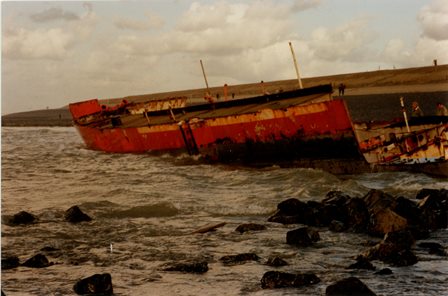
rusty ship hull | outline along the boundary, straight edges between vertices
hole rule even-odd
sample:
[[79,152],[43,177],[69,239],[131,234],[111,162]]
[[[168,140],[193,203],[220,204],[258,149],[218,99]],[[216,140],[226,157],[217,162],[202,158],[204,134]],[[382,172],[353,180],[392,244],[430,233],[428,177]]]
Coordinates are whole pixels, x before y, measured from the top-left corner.
[[187,106],[174,99],[165,107],[154,110],[141,103],[137,105],[132,103],[128,104],[118,112],[103,112],[98,100],[91,100],[69,105],[75,125],[88,148],[113,153],[187,153],[191,155],[199,155],[211,161],[253,163],[264,163],[288,161],[309,158],[317,159],[348,158],[361,158],[346,103],[342,100],[332,100],[332,85],[314,87],[243,99]]

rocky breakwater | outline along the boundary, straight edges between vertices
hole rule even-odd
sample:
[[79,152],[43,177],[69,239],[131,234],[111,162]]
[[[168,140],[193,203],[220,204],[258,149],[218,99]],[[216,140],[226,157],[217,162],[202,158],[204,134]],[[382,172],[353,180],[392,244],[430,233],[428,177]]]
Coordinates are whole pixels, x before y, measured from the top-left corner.
[[[309,247],[320,240],[319,230],[326,228],[335,232],[351,232],[367,234],[373,238],[383,238],[377,243],[371,244],[365,251],[355,257],[356,262],[347,266],[347,269],[355,269],[376,270],[375,266],[370,261],[378,260],[387,265],[398,267],[414,265],[419,261],[414,252],[414,248],[426,249],[430,253],[446,257],[447,253],[442,245],[436,242],[423,242],[416,245],[416,241],[430,238],[431,232],[448,227],[448,190],[423,189],[416,195],[415,199],[410,199],[400,196],[393,196],[379,190],[372,189],[364,197],[351,197],[339,191],[330,191],[322,202],[310,201],[304,202],[292,197],[278,204],[277,210],[267,221],[284,224],[306,224],[286,233],[286,243],[300,247]],[[348,277],[328,286],[326,290],[326,295],[350,295],[355,291],[364,295],[376,295],[356,277]],[[262,288],[274,288],[287,286],[298,287],[296,278],[303,278],[303,275],[286,275],[269,271],[265,275],[262,280]],[[393,273],[388,267],[376,272],[377,275],[385,275]],[[320,282],[317,280],[305,281],[309,284]]]

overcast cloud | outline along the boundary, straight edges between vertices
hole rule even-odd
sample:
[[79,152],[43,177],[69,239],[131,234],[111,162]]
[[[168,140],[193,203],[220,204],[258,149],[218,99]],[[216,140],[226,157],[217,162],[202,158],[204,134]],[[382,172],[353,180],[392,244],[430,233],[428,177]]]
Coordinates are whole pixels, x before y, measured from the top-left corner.
[[147,93],[204,87],[199,61],[203,59],[210,84],[214,86],[295,78],[295,74],[288,45],[289,40],[293,43],[303,77],[375,70],[381,68],[424,66],[431,64],[436,57],[440,64],[448,63],[448,2],[444,0],[423,1],[409,0],[404,7],[401,1],[369,0],[297,0],[283,1],[265,0],[243,1],[233,0],[199,1],[173,0],[155,1],[141,2],[2,2],[2,114],[46,108],[59,108],[71,102],[91,98],[106,98]]

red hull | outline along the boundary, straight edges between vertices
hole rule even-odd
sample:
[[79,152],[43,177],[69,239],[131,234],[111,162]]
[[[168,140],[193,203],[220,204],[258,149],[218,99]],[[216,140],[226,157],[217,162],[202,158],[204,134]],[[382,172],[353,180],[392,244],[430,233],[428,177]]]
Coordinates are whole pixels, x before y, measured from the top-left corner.
[[[122,115],[118,124],[75,124],[88,148],[107,152],[126,153],[138,153],[150,151],[174,152],[185,151],[191,154],[201,154],[210,159],[229,161],[236,160],[253,161],[283,159],[294,159],[306,157],[343,157],[358,156],[357,143],[354,135],[351,121],[344,100],[332,100],[305,104],[301,103],[294,97],[272,99],[260,102],[226,102],[224,106],[217,104],[212,108],[192,108],[182,112],[165,112],[149,113],[138,116]],[[88,105],[91,110],[91,100]],[[77,110],[81,107],[77,104]]]

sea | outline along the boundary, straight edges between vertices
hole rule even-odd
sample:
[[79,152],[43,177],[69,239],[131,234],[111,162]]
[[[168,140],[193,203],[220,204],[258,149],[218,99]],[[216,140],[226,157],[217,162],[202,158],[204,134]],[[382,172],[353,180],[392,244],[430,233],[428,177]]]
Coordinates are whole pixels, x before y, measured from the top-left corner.
[[[112,154],[88,150],[73,127],[3,127],[1,131],[1,207],[2,219],[24,210],[38,217],[38,223],[24,226],[1,225],[1,257],[17,255],[21,263],[38,253],[45,254],[54,265],[44,268],[30,268],[22,266],[1,272],[1,288],[5,295],[74,295],[73,285],[79,280],[97,273],[110,273],[115,295],[325,295],[326,286],[349,276],[356,276],[378,295],[448,295],[448,258],[433,254],[417,247],[413,249],[419,260],[417,264],[406,267],[392,267],[379,261],[372,261],[377,270],[388,267],[394,272],[390,275],[376,275],[374,271],[346,269],[354,262],[357,255],[368,249],[368,245],[380,239],[363,234],[330,232],[327,228],[317,228],[322,239],[310,247],[300,248],[286,244],[286,233],[300,226],[267,222],[268,217],[274,213],[278,203],[291,197],[306,201],[321,201],[329,191],[339,190],[353,197],[363,197],[370,189],[379,189],[395,196],[402,196],[413,199],[422,188],[448,189],[448,180],[421,174],[402,172],[371,173],[352,175],[334,175],[321,170],[302,168],[283,168],[276,166],[257,168],[231,165],[209,164],[188,155]],[[260,281],[264,273],[273,270],[295,273],[313,272],[321,279],[321,283],[301,288],[262,289]],[[202,274],[162,271],[166,264],[185,261],[207,261],[209,270]],[[255,252],[261,260],[229,266],[219,261],[222,256]],[[73,224],[64,221],[64,211],[75,205],[90,216],[93,221]],[[428,240],[448,247],[448,228],[432,232]],[[255,223],[265,225],[267,230],[239,233],[234,230],[243,223]],[[267,259],[274,256],[282,257],[289,264],[282,267],[266,266]],[[226,223],[214,231],[203,233],[194,233],[201,228],[219,223]],[[53,252],[44,252],[43,248],[53,248]]]

